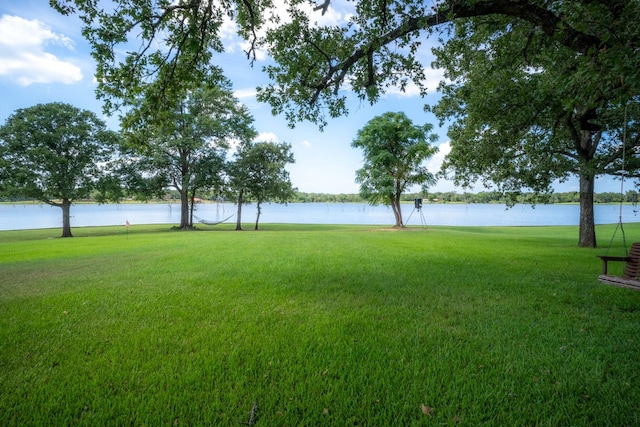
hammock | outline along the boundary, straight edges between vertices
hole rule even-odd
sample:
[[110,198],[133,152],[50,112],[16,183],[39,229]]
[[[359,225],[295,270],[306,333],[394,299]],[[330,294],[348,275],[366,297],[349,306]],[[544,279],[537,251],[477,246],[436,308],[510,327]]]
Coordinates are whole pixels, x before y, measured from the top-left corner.
[[233,214],[228,217],[222,220],[218,221],[211,221],[204,219],[202,219],[194,215],[194,219],[195,217],[198,221],[199,222],[203,224],[213,226],[217,225],[226,221],[235,215],[236,214]]

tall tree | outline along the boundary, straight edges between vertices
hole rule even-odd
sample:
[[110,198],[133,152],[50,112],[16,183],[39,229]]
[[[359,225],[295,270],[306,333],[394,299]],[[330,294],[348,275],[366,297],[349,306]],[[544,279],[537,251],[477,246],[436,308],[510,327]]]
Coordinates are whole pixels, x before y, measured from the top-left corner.
[[436,49],[437,65],[446,69],[450,84],[442,85],[444,96],[435,111],[442,119],[454,119],[449,131],[452,149],[444,164],[445,170],[451,171],[458,184],[468,185],[480,180],[495,186],[514,201],[522,191],[532,191],[543,200],[553,191],[554,181],[565,180],[571,175],[578,176],[580,188],[580,221],[579,246],[596,246],[594,210],[594,184],[596,176],[605,173],[619,174],[623,139],[627,142],[628,158],[624,166],[628,174],[638,176],[638,163],[631,152],[639,140],[633,131],[623,138],[625,110],[637,118],[638,107],[634,104],[628,105],[615,104],[592,98],[592,93],[584,93],[585,97],[577,96],[582,84],[589,84],[588,77],[578,78],[574,75],[580,55],[550,39],[526,22],[512,23],[503,17],[493,16],[457,22],[455,34],[440,48]]
[[194,86],[192,90],[184,92],[184,98],[178,102],[169,110],[151,112],[153,100],[142,98],[138,107],[129,112],[123,119],[131,149],[136,157],[135,167],[131,168],[137,176],[134,187],[140,188],[140,183],[144,183],[144,190],[156,193],[167,187],[173,188],[179,192],[181,201],[181,229],[193,229],[193,216],[194,200],[199,191],[222,186],[222,177],[226,152],[232,141],[249,141],[257,134],[252,124],[253,119],[245,106],[241,105],[233,95],[229,81],[225,80],[213,86],[207,87]]
[[236,230],[241,230],[241,215],[242,205],[250,200],[255,201],[257,206],[257,213],[254,230],[258,230],[262,203],[267,202],[285,203],[293,197],[296,191],[292,186],[286,166],[294,161],[294,157],[291,151],[291,145],[286,143],[264,142],[257,142],[241,146],[235,154],[235,159],[230,168],[230,186],[237,196],[237,206],[238,204]]
[[49,103],[18,110],[10,116],[0,130],[0,193],[8,197],[20,197],[31,198],[62,209],[62,237],[72,237],[70,214],[71,205],[76,201],[88,197],[94,189],[107,189],[100,181],[109,179],[108,172],[104,167],[113,159],[118,141],[118,134],[107,129],[105,124],[93,112],[79,109],[69,104],[57,103]]
[[391,206],[395,217],[395,227],[404,227],[401,208],[401,195],[408,188],[415,185],[421,185],[425,194],[429,186],[435,184],[435,178],[428,170],[424,162],[434,155],[437,151],[436,147],[431,144],[437,140],[437,135],[430,133],[433,127],[430,123],[422,126],[414,125],[410,119],[403,113],[395,113],[387,112],[370,120],[358,133],[352,144],[353,147],[362,149],[364,153],[364,166],[356,172],[356,180],[360,185],[360,195],[372,204],[382,203]]

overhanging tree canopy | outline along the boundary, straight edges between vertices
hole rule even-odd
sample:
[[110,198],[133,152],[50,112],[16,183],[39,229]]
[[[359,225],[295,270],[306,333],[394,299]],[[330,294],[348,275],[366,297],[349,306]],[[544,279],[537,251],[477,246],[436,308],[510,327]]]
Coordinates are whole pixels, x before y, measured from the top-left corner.
[[[274,82],[260,90],[260,98],[271,103],[275,112],[284,112],[292,122],[305,119],[321,124],[328,118],[347,113],[344,94],[339,90],[348,86],[362,98],[374,102],[391,85],[403,87],[412,81],[426,93],[424,67],[418,55],[422,41],[445,24],[473,17],[502,16],[512,23],[526,23],[544,37],[576,54],[572,80],[561,82],[576,89],[563,102],[581,107],[586,99],[601,106],[609,103],[624,104],[640,93],[639,51],[640,37],[636,23],[640,21],[640,5],[637,1],[615,0],[448,0],[426,4],[422,1],[402,0],[389,1],[363,0],[357,2],[349,21],[338,25],[316,26],[316,18],[330,6],[331,0],[319,1],[313,13],[306,2],[290,0],[282,2],[247,0],[224,2],[209,0],[116,0],[117,8],[109,7],[113,2],[87,2],[83,0],[49,0],[62,14],[77,13],[85,24],[83,31],[93,47],[93,54],[98,64],[98,94],[107,101],[106,109],[113,112],[119,104],[131,103],[142,92],[159,101],[177,92],[187,81],[204,81],[221,70],[211,62],[212,53],[224,49],[220,32],[225,19],[232,19],[238,24],[239,34],[251,42],[246,54],[251,58],[258,47],[266,47],[277,64],[265,67]],[[118,57],[118,48],[125,46],[138,39],[137,49],[132,49],[122,58]],[[591,129],[588,113],[582,121],[582,129]],[[159,88],[151,89],[149,80],[160,81]],[[283,3],[288,6],[286,20],[281,14]]]
[[465,185],[473,184],[480,180],[510,195],[514,201],[521,191],[531,191],[544,196],[553,190],[552,185],[557,180],[563,181],[573,174],[580,179],[580,246],[595,246],[596,242],[593,203],[595,177],[605,173],[620,174],[624,149],[628,152],[624,166],[627,176],[638,176],[638,163],[633,154],[639,140],[633,125],[624,137],[627,117],[637,117],[638,109],[635,103],[618,103],[592,97],[592,92],[581,92],[583,83],[589,85],[589,78],[574,75],[583,57],[547,36],[529,23],[522,21],[514,23],[502,16],[490,16],[456,22],[455,33],[444,45],[436,50],[437,64],[446,70],[451,83],[442,86],[444,95],[435,111],[441,118],[454,120],[449,129],[452,149],[444,164],[445,170],[451,171],[457,183]]

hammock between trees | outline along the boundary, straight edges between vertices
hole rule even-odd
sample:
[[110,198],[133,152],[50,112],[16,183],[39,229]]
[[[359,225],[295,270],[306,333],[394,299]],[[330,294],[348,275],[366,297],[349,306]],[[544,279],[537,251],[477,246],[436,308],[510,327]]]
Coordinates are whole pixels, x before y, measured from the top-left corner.
[[222,220],[218,221],[211,221],[204,219],[198,217],[194,215],[194,219],[195,217],[198,221],[199,222],[203,224],[213,226],[217,225],[226,221],[235,215],[236,214],[233,214],[228,217]]

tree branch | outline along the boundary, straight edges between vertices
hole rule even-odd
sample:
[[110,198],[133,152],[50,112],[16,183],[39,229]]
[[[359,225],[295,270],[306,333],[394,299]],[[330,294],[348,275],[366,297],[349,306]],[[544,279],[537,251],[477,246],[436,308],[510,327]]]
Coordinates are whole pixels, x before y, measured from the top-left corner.
[[323,15],[327,12],[329,5],[330,7],[331,0],[324,0],[324,2],[313,9],[315,11],[322,10],[322,15],[325,16]]
[[[411,17],[394,29],[362,45],[349,56],[341,62],[331,66],[323,78],[308,86],[316,91],[312,97],[315,103],[322,91],[332,86],[336,88],[340,87],[347,74],[356,63],[365,57],[369,56],[369,51],[376,51],[379,47],[387,45],[413,32],[451,22],[456,19],[495,15],[502,15],[515,17],[526,21],[540,28],[547,36],[554,37],[565,46],[577,52],[585,54],[592,48],[602,49],[606,45],[597,37],[583,33],[569,26],[562,19],[551,11],[542,8],[525,0],[497,0],[482,2],[463,2],[452,0],[434,14],[415,17]],[[322,7],[329,4],[331,0],[326,0]]]
[[[256,46],[258,38],[256,31],[256,23],[255,14],[253,8],[251,4],[248,0],[242,0],[243,3],[247,10],[249,14],[250,20],[250,27],[252,35],[250,42],[250,46],[245,52],[252,66],[257,59],[256,54]],[[326,1],[330,3],[330,0]]]
[[433,26],[433,17],[437,19],[436,24],[451,21],[455,19],[476,17],[492,15],[502,15],[516,17],[539,27],[548,36],[554,36],[565,46],[577,52],[586,54],[590,48],[600,47],[604,44],[599,38],[579,31],[571,27],[558,16],[551,11],[540,7],[527,0],[495,0],[484,2],[467,2],[449,1],[448,6],[427,18]]
[[412,17],[403,25],[387,33],[374,41],[362,46],[354,51],[347,59],[342,62],[330,67],[324,78],[316,82],[311,87],[316,90],[311,99],[317,100],[322,91],[332,86],[337,90],[341,85],[350,69],[360,60],[375,50],[375,46],[384,46],[414,31],[426,28],[424,25],[424,18],[420,17],[418,18]]

